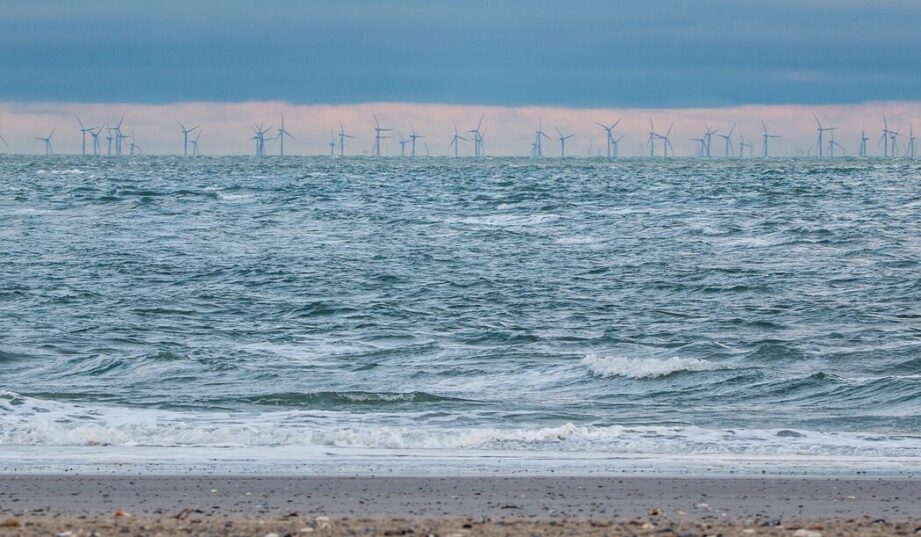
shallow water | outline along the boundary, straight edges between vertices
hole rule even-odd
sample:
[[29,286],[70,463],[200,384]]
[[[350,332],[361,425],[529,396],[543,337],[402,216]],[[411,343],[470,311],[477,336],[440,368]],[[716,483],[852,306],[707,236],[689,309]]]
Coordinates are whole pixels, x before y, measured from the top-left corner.
[[0,446],[314,447],[686,455],[921,457],[921,165],[908,162],[842,160],[598,160],[450,159],[194,158],[149,157],[126,159],[0,156]]

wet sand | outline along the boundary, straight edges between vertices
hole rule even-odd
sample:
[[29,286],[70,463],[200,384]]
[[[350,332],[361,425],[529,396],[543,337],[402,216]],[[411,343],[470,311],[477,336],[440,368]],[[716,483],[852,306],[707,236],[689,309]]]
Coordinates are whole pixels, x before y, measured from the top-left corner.
[[629,535],[633,534],[742,535],[812,535],[809,531],[832,535],[913,535],[921,526],[921,482],[910,479],[862,479],[574,477],[267,477],[199,476],[154,477],[63,475],[0,475],[0,535],[79,534],[183,534],[250,535],[320,533],[328,535],[375,534],[408,535]]

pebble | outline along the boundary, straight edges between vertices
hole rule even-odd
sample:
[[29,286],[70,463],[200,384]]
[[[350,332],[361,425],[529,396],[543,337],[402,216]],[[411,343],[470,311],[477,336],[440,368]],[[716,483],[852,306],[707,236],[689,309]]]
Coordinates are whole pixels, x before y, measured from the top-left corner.
[[818,531],[800,528],[793,533],[793,537],[822,537],[822,533]]
[[5,528],[13,528],[18,527],[21,525],[18,519],[12,518],[7,518],[0,522],[0,527]]

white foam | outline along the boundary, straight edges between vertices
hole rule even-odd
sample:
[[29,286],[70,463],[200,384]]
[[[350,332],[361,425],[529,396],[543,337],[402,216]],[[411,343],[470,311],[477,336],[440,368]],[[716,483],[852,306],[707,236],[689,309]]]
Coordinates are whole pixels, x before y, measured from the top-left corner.
[[728,365],[699,359],[674,357],[666,359],[648,358],[631,358],[618,356],[608,357],[591,354],[586,356],[581,360],[581,364],[587,367],[594,375],[602,377],[611,377],[618,376],[637,379],[648,379],[661,377],[678,372],[687,371],[691,372],[727,369]]
[[476,450],[524,454],[562,452],[584,455],[689,455],[722,454],[746,456],[804,456],[921,457],[921,442],[917,436],[851,432],[843,433],[773,429],[712,429],[689,426],[597,426],[568,423],[550,426],[465,427],[425,421],[421,414],[363,413],[299,410],[267,412],[218,412],[157,410],[45,401],[0,391],[0,446],[58,446],[107,447],[117,452],[139,447],[155,447],[168,451],[192,447],[260,448],[271,449],[280,447],[406,450],[431,450],[454,453]]

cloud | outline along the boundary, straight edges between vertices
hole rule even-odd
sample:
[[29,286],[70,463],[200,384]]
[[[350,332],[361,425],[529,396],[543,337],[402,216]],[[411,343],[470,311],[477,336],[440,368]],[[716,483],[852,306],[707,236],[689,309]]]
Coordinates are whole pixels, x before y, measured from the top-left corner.
[[[46,135],[55,127],[55,151],[62,153],[80,153],[80,134],[75,113],[88,125],[113,125],[124,112],[123,132],[133,136],[146,153],[182,154],[182,136],[176,120],[188,126],[199,125],[203,128],[200,143],[202,154],[253,154],[252,125],[258,123],[277,129],[283,111],[287,127],[297,138],[286,143],[286,153],[308,155],[327,154],[331,132],[339,130],[339,120],[356,139],[347,141],[347,153],[353,155],[370,154],[373,141],[373,113],[385,127],[396,129],[394,138],[383,141],[384,154],[399,155],[398,131],[406,137],[413,126],[425,138],[417,150],[422,154],[447,155],[455,121],[460,131],[472,130],[483,116],[488,155],[527,155],[540,117],[545,131],[555,138],[555,129],[578,135],[567,143],[567,153],[573,155],[599,154],[604,148],[604,133],[594,122],[611,123],[623,116],[617,135],[626,135],[620,147],[623,156],[647,154],[645,144],[651,119],[660,133],[674,125],[671,138],[679,155],[694,155],[695,143],[689,139],[700,136],[707,124],[725,133],[736,124],[734,139],[741,135],[759,149],[763,120],[771,131],[783,137],[771,141],[771,153],[786,156],[811,147],[816,143],[814,113],[828,126],[837,126],[836,137],[852,155],[857,151],[861,129],[873,139],[870,148],[874,154],[884,112],[889,118],[891,127],[902,129],[904,144],[910,123],[921,127],[921,102],[877,102],[849,105],[748,105],[735,107],[658,109],[478,106],[436,104],[366,103],[347,105],[297,105],[276,101],[233,102],[193,102],[156,105],[41,102],[0,102],[0,133],[10,144],[10,152],[40,153],[44,146],[33,138]],[[560,152],[556,139],[544,142],[544,155],[553,156]],[[468,143],[461,145],[461,154],[472,154],[472,146]],[[277,153],[277,144],[269,141],[267,152]],[[714,153],[721,153],[719,149],[714,141]]]

